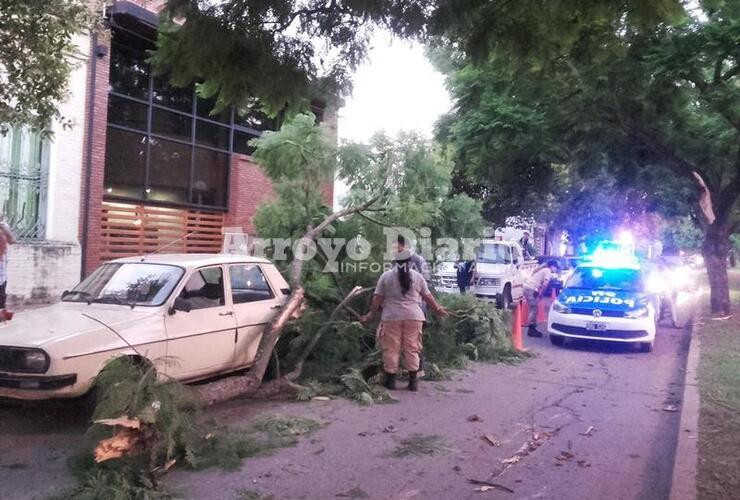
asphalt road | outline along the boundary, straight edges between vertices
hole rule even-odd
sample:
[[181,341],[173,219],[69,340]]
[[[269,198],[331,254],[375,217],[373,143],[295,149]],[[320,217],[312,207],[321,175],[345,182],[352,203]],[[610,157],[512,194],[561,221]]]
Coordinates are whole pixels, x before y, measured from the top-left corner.
[[[168,485],[189,499],[236,499],[251,491],[281,499],[375,498],[380,499],[538,498],[549,499],[668,499],[679,422],[682,390],[690,330],[660,328],[653,353],[641,354],[635,348],[588,342],[572,343],[563,348],[552,347],[547,339],[525,338],[525,345],[538,356],[518,366],[476,364],[445,382],[422,382],[420,393],[394,392],[400,404],[363,407],[345,400],[305,403],[283,402],[236,402],[212,411],[218,420],[239,426],[258,414],[306,415],[328,424],[296,447],[246,461],[240,471],[175,471],[168,476]],[[70,481],[65,471],[65,458],[79,446],[86,423],[78,408],[67,403],[20,405],[0,402],[0,496],[3,500],[44,498]],[[400,442],[416,434],[441,438],[433,453],[397,459],[390,454]],[[513,489],[478,492],[469,479],[489,481]],[[501,444],[494,446],[482,438],[485,433]]]

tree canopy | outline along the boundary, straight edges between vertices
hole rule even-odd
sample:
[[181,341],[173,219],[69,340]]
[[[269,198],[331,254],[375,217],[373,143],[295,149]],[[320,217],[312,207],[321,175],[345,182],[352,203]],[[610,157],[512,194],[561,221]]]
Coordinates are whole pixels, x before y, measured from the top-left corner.
[[75,34],[83,30],[88,20],[86,2],[79,0],[0,0],[0,132],[13,125],[27,125],[37,129],[47,131],[53,122],[62,118],[57,107],[67,93],[69,76],[74,60],[70,57],[75,49],[72,39]]
[[[524,33],[542,35],[533,47],[494,35],[478,39],[473,25],[451,31],[453,37],[440,39],[434,58],[446,73],[455,103],[453,113],[441,122],[439,136],[446,142],[469,185],[486,184],[489,205],[515,207],[532,215],[576,215],[579,211],[598,210],[606,219],[615,200],[632,210],[644,203],[655,206],[658,200],[668,212],[683,211],[681,194],[692,204],[694,217],[702,226],[705,237],[703,249],[712,285],[714,310],[730,310],[724,261],[729,247],[729,237],[740,225],[740,130],[737,118],[740,102],[738,67],[740,60],[740,9],[736,3],[698,2],[694,11],[673,9],[670,2],[655,2],[656,18],[643,13],[634,18],[629,4],[604,6],[599,15],[583,5],[590,22],[573,21],[569,29],[562,31],[562,2],[553,2],[560,10],[532,10],[521,14],[533,24]],[[582,11],[575,9],[569,13],[577,19]],[[586,227],[594,218],[583,217]]]

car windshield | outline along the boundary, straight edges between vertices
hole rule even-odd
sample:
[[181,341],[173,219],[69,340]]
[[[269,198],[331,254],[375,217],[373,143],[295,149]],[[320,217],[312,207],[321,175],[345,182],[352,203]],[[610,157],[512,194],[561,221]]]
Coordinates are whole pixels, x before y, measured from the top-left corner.
[[65,293],[62,300],[66,302],[89,302],[134,305],[157,306],[162,304],[170,294],[182,276],[184,271],[177,266],[143,263],[111,263],[101,265],[70,292]]
[[594,267],[579,267],[573,273],[566,284],[566,288],[572,288],[598,290],[612,290],[632,292],[640,292],[644,291],[644,285],[640,270],[636,269],[618,269]]
[[477,255],[477,261],[481,263],[508,264],[512,264],[511,250],[508,245],[498,244],[483,244],[479,249]]

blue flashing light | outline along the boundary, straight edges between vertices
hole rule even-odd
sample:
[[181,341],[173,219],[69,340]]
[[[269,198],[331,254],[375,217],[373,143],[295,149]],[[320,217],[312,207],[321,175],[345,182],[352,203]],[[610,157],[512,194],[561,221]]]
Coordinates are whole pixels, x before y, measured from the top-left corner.
[[600,245],[591,255],[586,257],[587,262],[592,265],[604,268],[630,268],[639,267],[639,262],[634,254],[625,249],[618,246],[608,245]]

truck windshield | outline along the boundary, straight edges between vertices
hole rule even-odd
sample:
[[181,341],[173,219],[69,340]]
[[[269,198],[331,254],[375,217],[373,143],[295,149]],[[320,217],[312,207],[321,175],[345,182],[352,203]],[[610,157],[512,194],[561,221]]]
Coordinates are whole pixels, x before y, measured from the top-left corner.
[[168,297],[184,273],[183,269],[176,266],[144,263],[111,263],[101,265],[70,292],[66,292],[61,299],[66,302],[93,302],[114,304],[156,306],[161,305]]
[[644,292],[644,285],[641,273],[638,269],[617,269],[593,267],[579,267],[573,273],[566,284],[566,288],[571,288],[597,290],[610,290],[632,292]]
[[507,264],[511,264],[512,262],[511,248],[507,245],[499,244],[483,244],[479,249],[477,255],[477,261],[481,263]]

